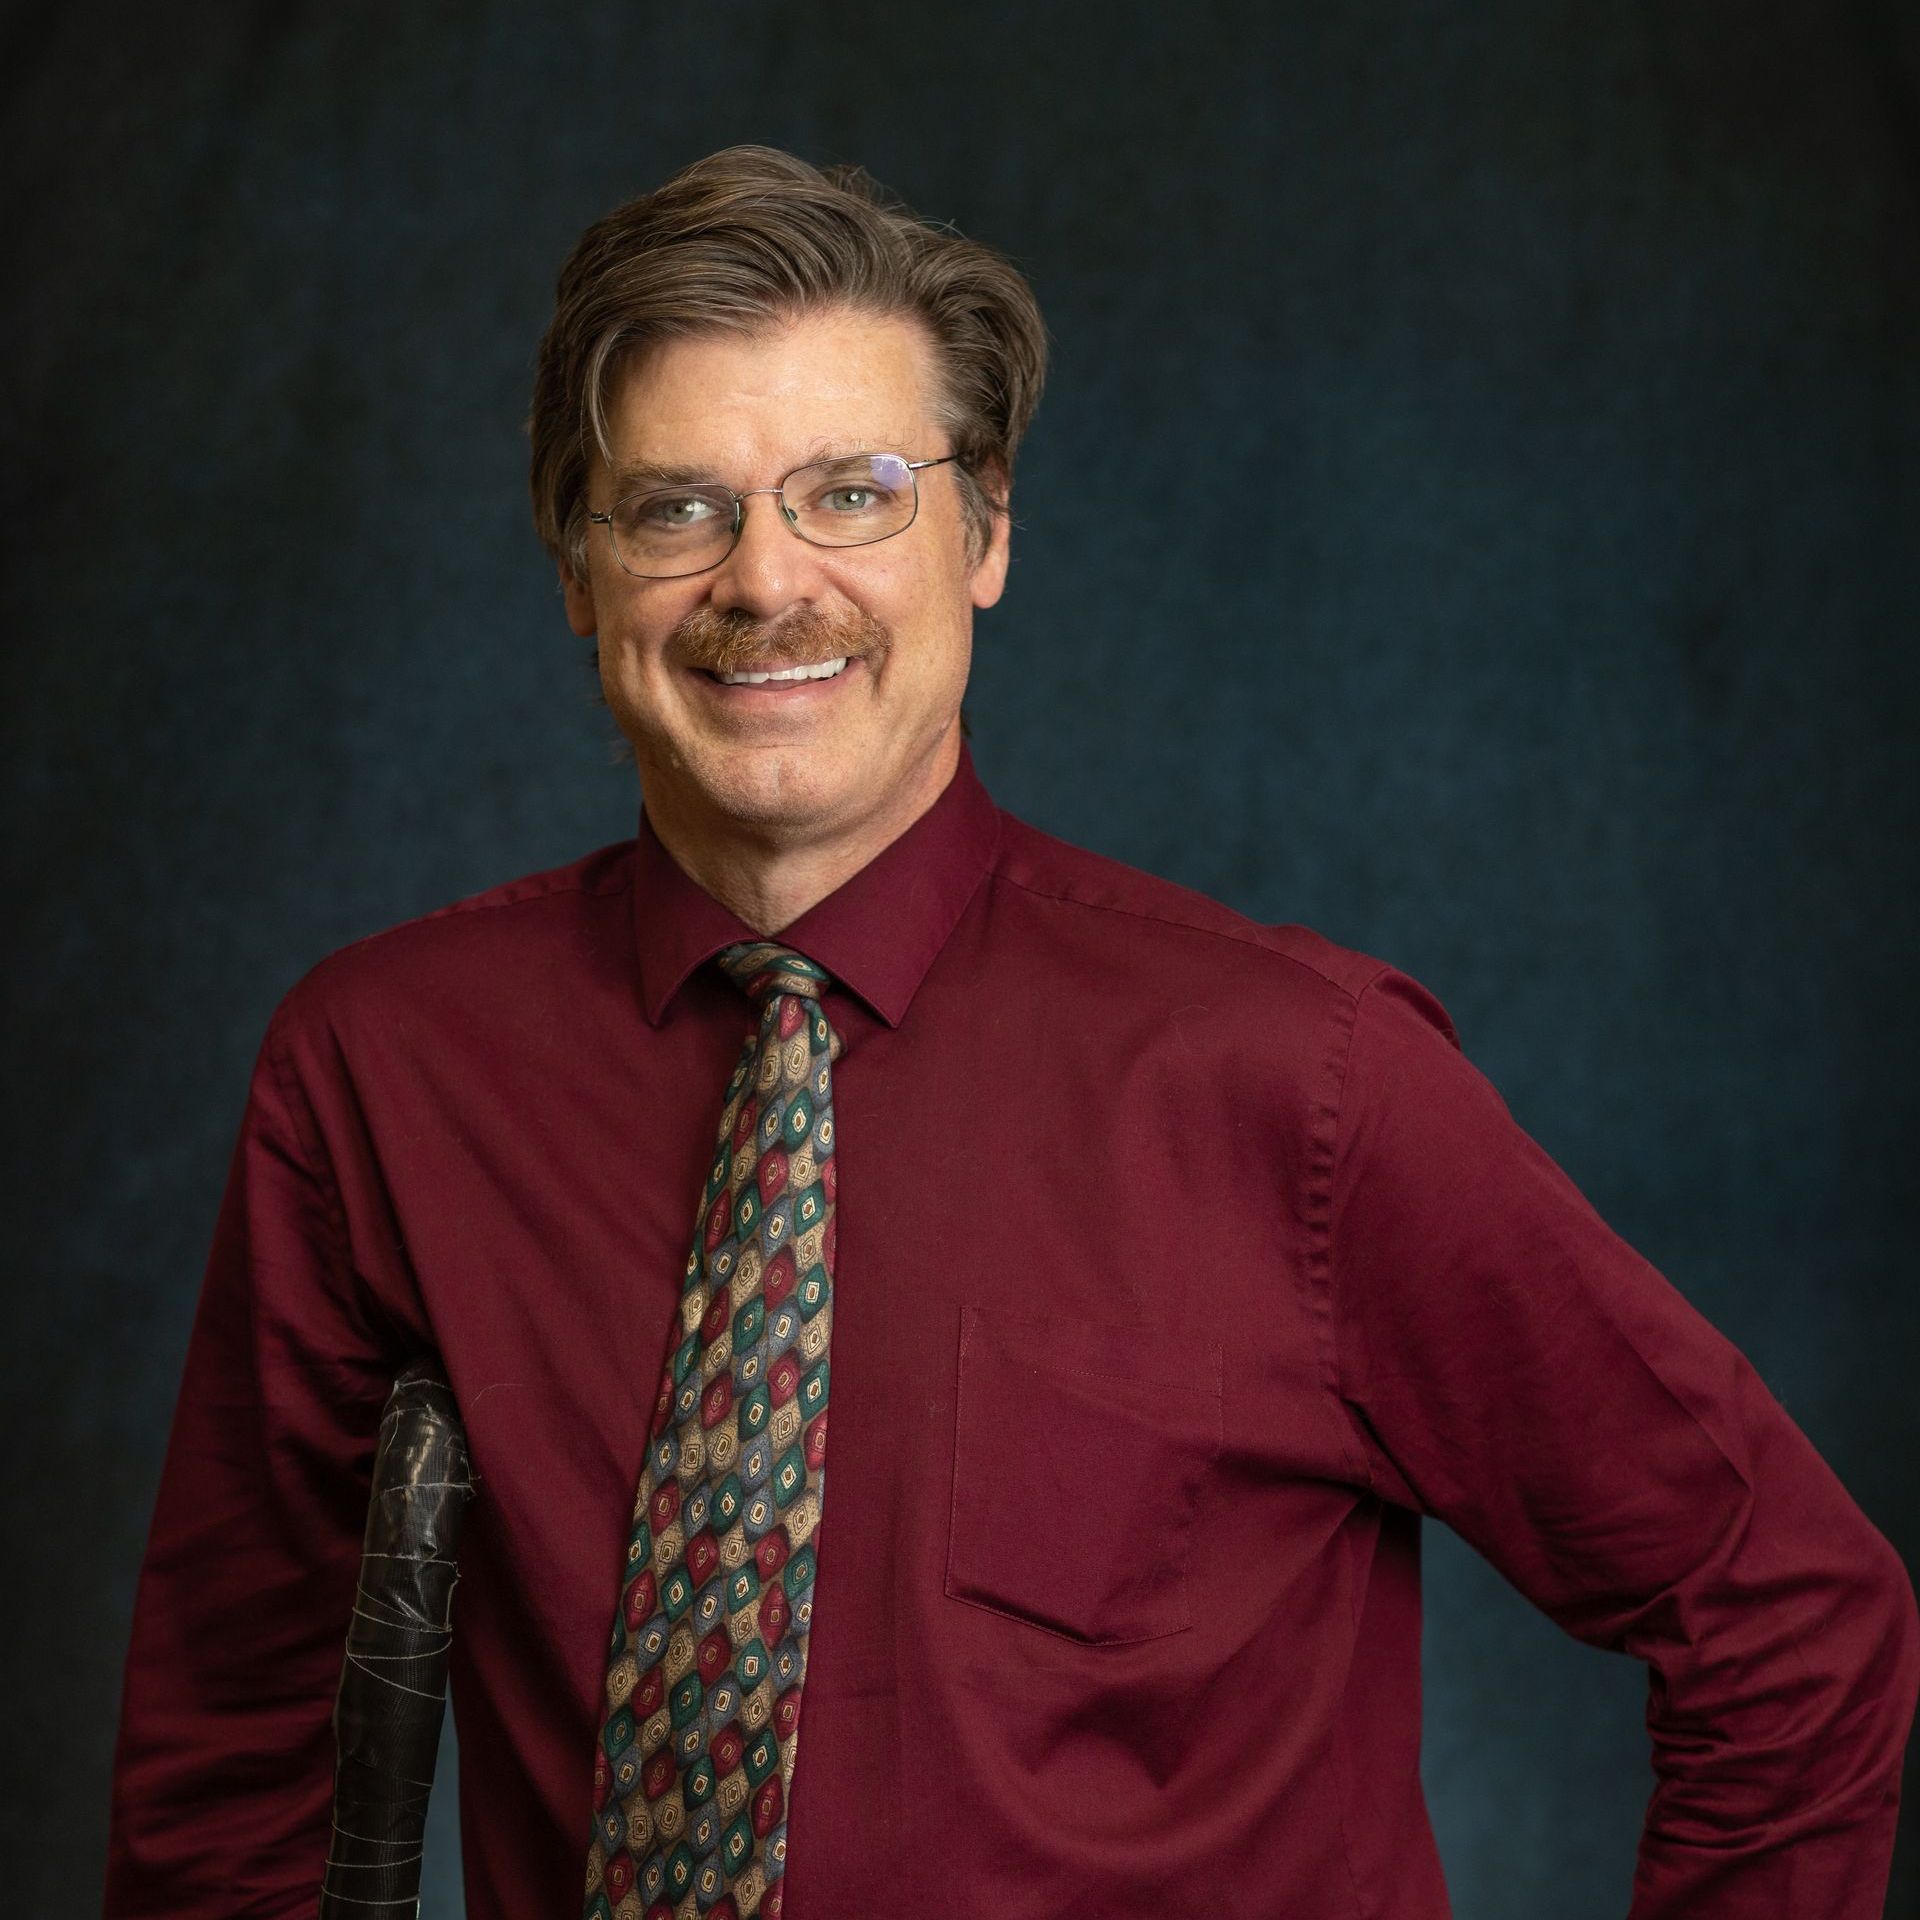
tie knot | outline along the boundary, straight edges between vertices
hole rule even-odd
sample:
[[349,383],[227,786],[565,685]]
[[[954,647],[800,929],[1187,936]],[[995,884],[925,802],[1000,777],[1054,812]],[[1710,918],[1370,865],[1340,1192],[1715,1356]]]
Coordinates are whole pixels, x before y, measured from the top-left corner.
[[793,950],[770,940],[728,946],[719,953],[716,960],[732,982],[763,1008],[775,995],[790,994],[817,1002],[831,978],[826,971]]

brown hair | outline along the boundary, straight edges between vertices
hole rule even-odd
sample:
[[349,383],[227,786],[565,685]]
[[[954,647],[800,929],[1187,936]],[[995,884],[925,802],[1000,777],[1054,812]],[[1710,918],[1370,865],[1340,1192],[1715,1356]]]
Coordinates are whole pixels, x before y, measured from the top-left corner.
[[930,334],[941,379],[936,416],[951,439],[973,560],[985,551],[994,514],[1005,512],[1015,453],[1040,397],[1048,352],[1045,326],[1028,283],[1007,257],[945,225],[925,221],[856,164],[816,167],[775,147],[744,145],[725,149],[687,167],[653,192],[625,202],[585,231],[559,272],[554,315],[539,345],[530,415],[532,517],[547,551],[578,578],[585,578],[586,487],[592,448],[611,458],[604,410],[615,378],[634,355],[663,340],[719,330],[752,333],[803,313],[839,306],[918,320]]

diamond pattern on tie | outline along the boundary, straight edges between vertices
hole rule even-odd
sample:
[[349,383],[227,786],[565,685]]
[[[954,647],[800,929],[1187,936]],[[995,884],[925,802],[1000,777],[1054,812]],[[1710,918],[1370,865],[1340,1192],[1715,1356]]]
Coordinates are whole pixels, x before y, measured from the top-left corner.
[[593,1920],[781,1920],[787,1808],[797,1750],[823,1495],[837,1186],[831,1068],[842,1046],[819,1001],[830,976],[792,949],[765,940],[724,948],[717,963],[760,1009],[729,1085],[648,1436],[606,1666],[584,1913]]

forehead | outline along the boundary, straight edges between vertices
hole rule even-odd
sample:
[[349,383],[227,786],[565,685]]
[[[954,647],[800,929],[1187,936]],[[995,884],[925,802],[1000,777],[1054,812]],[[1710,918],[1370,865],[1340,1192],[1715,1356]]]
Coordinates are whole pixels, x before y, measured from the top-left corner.
[[880,449],[926,454],[933,427],[934,357],[925,329],[908,318],[837,311],[801,317],[755,334],[710,333],[662,342],[628,367],[614,388],[606,414],[615,472],[647,466],[696,470],[737,486],[770,484],[789,466],[825,453]]

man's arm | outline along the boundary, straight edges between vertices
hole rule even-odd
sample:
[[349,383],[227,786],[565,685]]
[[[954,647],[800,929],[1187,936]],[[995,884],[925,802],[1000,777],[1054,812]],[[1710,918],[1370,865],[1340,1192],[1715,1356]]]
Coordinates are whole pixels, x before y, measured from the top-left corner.
[[334,1757],[330,1718],[353,1597],[376,1427],[405,1340],[380,1323],[352,1263],[336,1191],[300,1087],[283,1052],[284,1001],[257,1057],[200,1297],[137,1595],[115,1763],[105,1909],[109,1920],[193,1913],[312,1916],[326,1856]]
[[1330,1200],[1330,1293],[1341,1392],[1379,1494],[1444,1520],[1572,1635],[1646,1660],[1655,1775],[1635,1879],[1631,1920],[1879,1920],[1893,1846],[1902,1753],[1920,1684],[1920,1623],[1905,1568],[1736,1349],[1606,1225],[1459,1051],[1438,1002],[1391,969],[1361,993],[1341,1099]]

